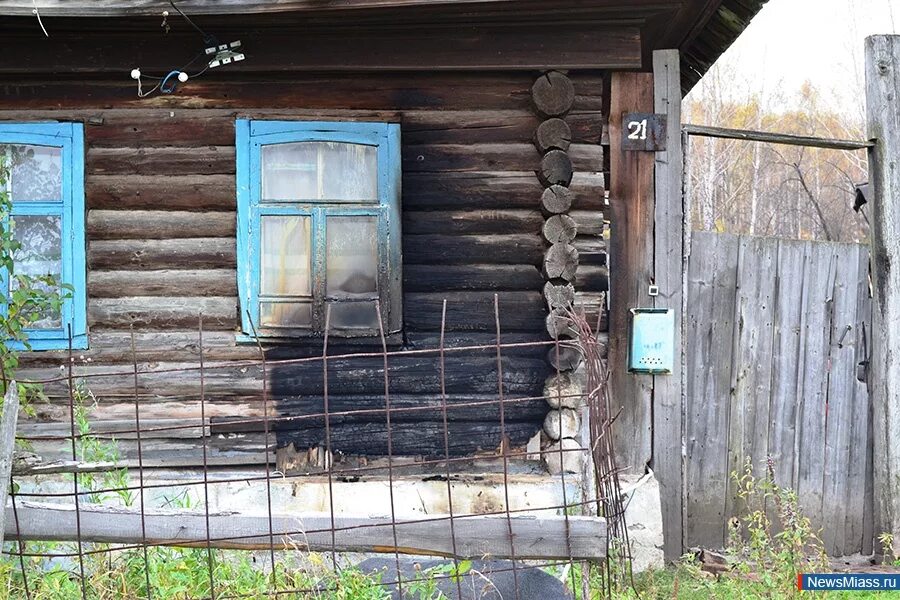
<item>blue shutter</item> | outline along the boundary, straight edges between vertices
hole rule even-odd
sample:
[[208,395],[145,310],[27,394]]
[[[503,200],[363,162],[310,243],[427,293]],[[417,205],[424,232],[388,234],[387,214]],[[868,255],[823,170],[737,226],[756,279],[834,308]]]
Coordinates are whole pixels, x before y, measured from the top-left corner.
[[[62,165],[62,202],[44,202],[34,201],[14,203],[12,210],[13,219],[18,215],[36,215],[59,216],[61,223],[61,247],[62,271],[61,282],[71,285],[74,289],[63,303],[61,325],[58,329],[36,329],[28,332],[29,344],[33,350],[67,349],[69,345],[69,330],[72,335],[72,349],[84,349],[88,347],[87,327],[84,176],[84,154],[83,125],[72,123],[1,123],[0,128],[0,144],[31,145],[56,147],[61,149]],[[0,281],[4,293],[8,293],[8,274],[3,271]]]

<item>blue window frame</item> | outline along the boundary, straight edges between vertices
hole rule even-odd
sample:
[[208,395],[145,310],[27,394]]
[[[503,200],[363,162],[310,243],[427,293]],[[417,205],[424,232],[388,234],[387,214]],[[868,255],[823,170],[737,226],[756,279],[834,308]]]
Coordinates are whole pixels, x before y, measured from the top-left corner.
[[321,335],[328,329],[329,335],[360,337],[400,332],[402,321],[400,211],[400,130],[398,124],[372,123],[237,120],[236,125],[238,224],[238,274],[243,333],[272,338],[290,338]]
[[[61,283],[72,285],[73,289],[64,300],[60,315],[47,315],[28,330],[28,340],[32,350],[68,349],[70,329],[72,348],[83,349],[88,347],[86,308],[84,169],[83,125],[71,123],[0,123],[0,150],[11,162],[6,189],[12,200],[12,218],[15,234],[22,247],[16,258],[16,271],[32,275],[54,274]],[[0,287],[6,296],[10,291],[10,278],[4,269],[0,274]],[[7,310],[4,301],[0,310]]]

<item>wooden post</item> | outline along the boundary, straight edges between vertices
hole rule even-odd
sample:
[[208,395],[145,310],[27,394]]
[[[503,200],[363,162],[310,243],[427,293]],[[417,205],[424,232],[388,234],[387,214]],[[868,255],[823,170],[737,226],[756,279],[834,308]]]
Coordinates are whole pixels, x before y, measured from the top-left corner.
[[[10,381],[4,398],[2,418],[0,416],[0,498],[4,507],[9,489],[10,478],[14,455],[15,435],[20,402],[19,401],[17,382]],[[2,547],[6,513],[4,509],[0,514],[0,547]]]
[[654,109],[657,114],[665,114],[667,135],[666,150],[656,152],[655,179],[654,272],[660,294],[653,299],[655,308],[670,308],[675,310],[675,339],[674,354],[676,358],[671,375],[655,376],[653,384],[653,455],[651,466],[659,482],[663,522],[665,559],[674,561],[682,555],[682,495],[683,491],[682,436],[682,318],[684,234],[683,181],[683,158],[681,140],[681,91],[680,58],[678,50],[659,50],[653,52],[654,90]]
[[870,395],[873,403],[874,429],[875,534],[888,533],[893,535],[893,553],[900,551],[900,433],[900,332],[900,101],[897,96],[900,85],[900,36],[870,36],[865,43],[866,72],[867,123],[868,137],[876,143],[869,151],[869,179],[873,194],[871,220],[872,267],[874,284]]
[[651,152],[628,151],[623,148],[622,120],[625,114],[639,112],[650,113],[653,109],[653,76],[649,73],[613,72],[611,78],[611,102],[609,119],[611,183],[610,190],[611,235],[609,257],[610,275],[609,354],[611,406],[613,415],[621,410],[613,428],[614,444],[618,467],[633,475],[642,475],[651,459],[651,410],[652,376],[630,374],[627,370],[630,307],[652,307],[652,300],[647,291],[653,275],[654,156]]

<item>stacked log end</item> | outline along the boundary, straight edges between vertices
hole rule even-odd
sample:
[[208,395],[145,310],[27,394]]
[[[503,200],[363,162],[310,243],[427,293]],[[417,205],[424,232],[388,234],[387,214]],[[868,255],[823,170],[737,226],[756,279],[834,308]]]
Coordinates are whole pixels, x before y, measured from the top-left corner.
[[575,281],[580,256],[573,244],[577,235],[577,224],[570,214],[573,196],[569,189],[573,175],[573,166],[568,152],[573,133],[565,118],[575,101],[574,85],[566,75],[555,70],[539,75],[532,88],[532,101],[537,114],[543,119],[534,135],[535,147],[541,155],[540,167],[536,175],[545,188],[540,199],[540,207],[545,219],[541,230],[546,247],[542,267],[544,279],[543,295],[547,306],[546,330],[551,339],[561,341],[549,349],[547,359],[555,373],[545,382],[544,394],[550,408],[543,424],[543,461],[553,475],[567,472],[580,473],[584,453],[577,439],[581,425],[579,414],[583,399],[583,390],[574,372],[581,364],[581,353],[570,342],[576,333],[568,316],[575,302]]

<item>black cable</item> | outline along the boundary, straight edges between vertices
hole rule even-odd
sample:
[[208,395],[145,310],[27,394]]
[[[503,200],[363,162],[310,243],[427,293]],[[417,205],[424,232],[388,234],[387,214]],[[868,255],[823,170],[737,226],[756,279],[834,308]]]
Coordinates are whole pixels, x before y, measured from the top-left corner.
[[171,6],[176,11],[195,29],[203,36],[204,43],[208,45],[218,45],[218,41],[216,37],[208,34],[191,20],[187,15],[178,8],[173,0],[169,0]]

